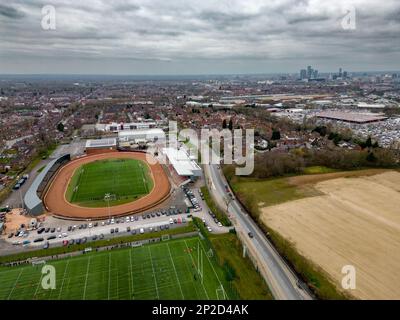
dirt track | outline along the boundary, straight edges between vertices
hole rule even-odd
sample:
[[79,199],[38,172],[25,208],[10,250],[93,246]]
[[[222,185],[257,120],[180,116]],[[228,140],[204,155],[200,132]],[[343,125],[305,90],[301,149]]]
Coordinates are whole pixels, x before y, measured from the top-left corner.
[[70,180],[73,175],[75,170],[82,165],[93,161],[114,158],[129,158],[142,160],[148,164],[151,170],[151,174],[154,181],[154,185],[152,191],[147,195],[133,202],[121,205],[110,207],[111,216],[121,216],[133,213],[141,212],[150,208],[158,204],[164,200],[169,196],[170,188],[170,183],[161,165],[159,164],[152,165],[147,162],[145,153],[135,152],[115,152],[83,157],[72,161],[61,168],[61,169],[54,178],[44,198],[44,203],[47,210],[51,213],[62,217],[76,219],[98,219],[107,218],[109,214],[108,208],[88,208],[69,203],[65,198],[65,194]]

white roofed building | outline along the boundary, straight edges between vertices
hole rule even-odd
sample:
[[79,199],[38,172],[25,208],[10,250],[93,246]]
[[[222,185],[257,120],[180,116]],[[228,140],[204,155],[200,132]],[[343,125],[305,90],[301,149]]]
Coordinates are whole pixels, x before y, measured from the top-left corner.
[[119,131],[118,134],[118,138],[120,142],[135,142],[141,141],[141,142],[145,141],[149,142],[162,141],[166,139],[164,131],[162,129],[154,128],[153,129],[137,130],[133,130]]
[[186,151],[182,149],[168,148],[163,148],[162,152],[166,155],[169,163],[177,174],[182,177],[192,178],[198,177],[202,175],[202,170],[200,166],[190,156]]

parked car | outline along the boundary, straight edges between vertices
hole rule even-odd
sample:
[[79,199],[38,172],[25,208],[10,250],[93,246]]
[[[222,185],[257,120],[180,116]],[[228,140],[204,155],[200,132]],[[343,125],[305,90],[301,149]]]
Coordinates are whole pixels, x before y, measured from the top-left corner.
[[49,247],[49,242],[47,242],[43,245],[43,249],[48,249]]
[[33,242],[35,243],[44,241],[44,239],[42,238],[36,238],[36,240],[35,238]]

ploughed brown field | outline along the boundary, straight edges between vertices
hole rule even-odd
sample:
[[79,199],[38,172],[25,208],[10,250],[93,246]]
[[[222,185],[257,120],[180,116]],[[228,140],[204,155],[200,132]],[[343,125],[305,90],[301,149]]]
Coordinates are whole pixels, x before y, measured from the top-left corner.
[[400,299],[400,173],[393,171],[388,171],[380,174],[361,177],[341,177],[330,180],[317,182],[314,186],[321,195],[305,198],[267,207],[261,208],[261,218],[264,223],[281,234],[285,238],[294,243],[298,251],[326,271],[340,289],[343,276],[342,267],[346,265],[353,265],[356,269],[356,289],[349,291],[354,297],[364,299]]

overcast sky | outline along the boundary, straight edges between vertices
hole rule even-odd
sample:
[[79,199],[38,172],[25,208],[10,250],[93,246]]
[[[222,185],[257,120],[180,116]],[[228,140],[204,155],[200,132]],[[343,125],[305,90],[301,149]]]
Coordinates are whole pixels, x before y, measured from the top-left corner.
[[[322,71],[334,71],[341,67],[350,71],[400,70],[400,0],[183,0],[57,0],[53,1],[31,0],[0,1],[0,74],[11,73],[138,74],[183,74],[262,73],[296,72],[309,64]],[[56,10],[56,30],[43,30],[42,25],[42,8],[46,5],[53,5]],[[352,16],[352,4],[355,9],[355,30]],[[348,24],[342,27],[344,16]]]

